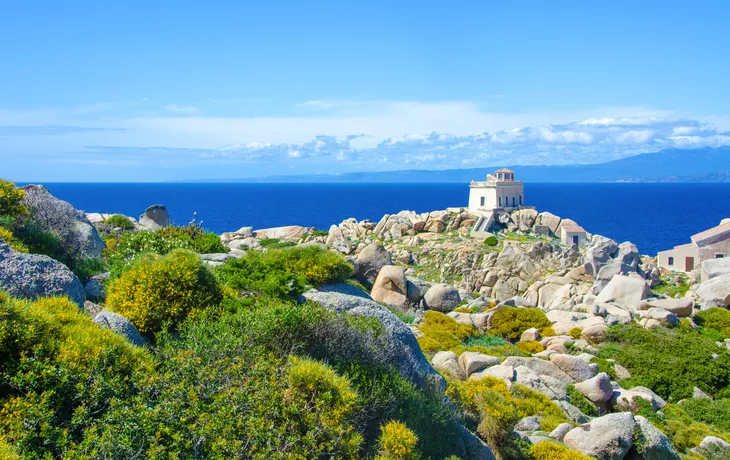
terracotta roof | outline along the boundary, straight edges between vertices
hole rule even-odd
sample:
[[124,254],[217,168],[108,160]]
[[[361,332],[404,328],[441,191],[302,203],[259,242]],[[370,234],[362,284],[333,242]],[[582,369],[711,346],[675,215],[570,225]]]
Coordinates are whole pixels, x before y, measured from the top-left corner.
[[506,168],[502,168],[494,172],[498,173],[512,173],[515,171]]
[[561,228],[567,232],[576,233],[582,232],[586,232],[581,226],[577,225],[566,225],[561,227]]
[[730,222],[725,223],[704,231],[696,234],[690,238],[694,241],[701,241],[708,238],[730,231]]

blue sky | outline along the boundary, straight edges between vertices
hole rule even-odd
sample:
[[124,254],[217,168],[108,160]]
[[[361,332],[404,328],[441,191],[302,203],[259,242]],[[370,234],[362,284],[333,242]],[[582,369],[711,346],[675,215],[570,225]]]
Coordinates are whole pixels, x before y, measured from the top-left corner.
[[441,169],[498,165],[592,163],[670,147],[688,148],[730,144],[730,29],[730,1],[678,2],[412,2],[408,1],[330,2],[75,2],[4,2],[0,7],[0,176],[19,181],[145,181],[408,169]]

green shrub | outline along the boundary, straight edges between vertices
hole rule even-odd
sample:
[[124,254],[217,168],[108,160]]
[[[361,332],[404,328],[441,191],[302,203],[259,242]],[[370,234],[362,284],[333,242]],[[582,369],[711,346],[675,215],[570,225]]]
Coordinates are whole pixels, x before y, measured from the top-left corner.
[[[712,396],[730,384],[730,353],[726,350],[717,347],[714,340],[697,332],[675,329],[658,328],[653,330],[647,330],[633,322],[625,325],[619,325],[608,328],[607,341],[601,348],[600,357],[614,359],[629,370],[632,376],[623,386],[628,388],[637,385],[646,386],[665,399],[678,400],[691,397],[695,385]],[[717,354],[717,359],[712,357]]]
[[443,313],[431,310],[425,312],[423,321],[419,328],[423,335],[417,339],[423,351],[427,353],[451,349],[460,345],[463,341],[477,334],[476,331],[472,326],[458,323],[453,319]]
[[25,195],[24,191],[16,187],[14,183],[0,179],[0,215],[14,219],[28,214],[28,210],[22,202]]
[[306,280],[303,276],[290,272],[287,268],[282,258],[272,257],[269,252],[249,251],[243,258],[230,260],[216,269],[216,274],[221,281],[232,288],[243,293],[250,293],[263,294],[280,298],[293,298],[303,293],[306,287]]
[[175,325],[196,311],[218,307],[222,299],[222,293],[212,273],[202,265],[197,255],[188,251],[176,250],[165,256],[149,256],[141,259],[130,269],[120,277],[111,281],[107,288],[107,304],[114,311],[126,317],[144,334],[154,333],[169,325]]
[[709,331],[715,331],[719,333],[721,338],[730,338],[730,311],[723,308],[711,308],[697,313],[694,318],[696,324]]
[[577,340],[581,338],[582,330],[582,329],[578,327],[573,327],[575,328],[570,329],[569,334],[573,339]]
[[576,389],[574,385],[571,384],[567,386],[566,390],[568,398],[568,402],[579,409],[583,414],[594,417],[594,416],[598,416],[598,411],[595,405]]
[[534,327],[542,331],[547,328],[551,327],[552,324],[542,311],[536,308],[527,308],[505,307],[496,311],[492,317],[490,333],[491,332],[510,340],[519,339],[522,333],[526,330]]
[[660,413],[655,412],[651,405],[648,401],[638,398],[638,409],[637,414],[645,417],[665,434],[666,434],[678,452],[687,454],[689,450],[699,445],[706,436],[714,436],[730,442],[730,437],[727,432],[722,432],[692,418],[688,413],[683,410],[684,403],[680,406],[674,404],[670,404],[664,407]]
[[316,245],[306,246],[272,251],[268,251],[267,256],[275,260],[282,260],[286,269],[291,272],[305,278],[308,284],[317,287],[322,285],[343,282],[353,275],[353,266],[347,262],[343,256],[338,253],[324,249]]
[[322,230],[316,229],[310,233],[311,236],[318,237],[325,237],[329,236],[329,231],[327,230]]
[[187,249],[199,253],[218,253],[227,252],[227,248],[220,243],[220,238],[213,233],[205,231],[194,225],[183,227],[165,227],[154,231],[128,232],[124,234],[115,242],[110,244],[106,254],[110,268],[111,277],[118,276],[134,264],[135,259],[144,255],[151,254],[164,255],[175,249]]
[[106,267],[102,260],[93,258],[85,258],[72,263],[70,267],[83,284],[93,276],[105,271]]
[[381,427],[381,433],[378,442],[380,452],[378,458],[393,460],[414,460],[419,457],[415,449],[419,437],[403,423],[398,421],[393,420],[388,422]]
[[494,347],[503,346],[507,344],[505,340],[500,337],[484,334],[480,334],[480,335],[467,338],[465,342],[464,341],[465,346],[470,347],[478,346],[483,347]]
[[264,238],[259,241],[260,246],[264,248],[271,249],[281,249],[296,246],[297,243],[294,241],[282,241],[277,238]]
[[51,298],[30,302],[13,300],[0,292],[0,372],[3,376],[0,386],[0,444],[12,445],[23,458],[60,458],[66,456],[68,447],[93,431],[96,421],[107,414],[114,402],[125,401],[140,393],[139,382],[152,371],[152,358],[146,351],[129,343],[122,337],[106,329],[99,328],[73,304],[65,298]]
[[590,362],[598,365],[598,373],[604,372],[610,376],[612,380],[617,379],[615,368],[615,363],[599,357],[593,357]]
[[530,446],[530,453],[534,460],[590,460],[593,458],[576,451],[571,450],[564,446],[553,442],[543,441]]
[[106,219],[104,222],[106,224],[116,228],[120,228],[124,230],[131,230],[135,228],[134,223],[130,219],[123,215],[119,214],[115,214]]
[[498,245],[498,239],[494,236],[493,235],[488,237],[484,240],[484,244],[493,247]]
[[4,227],[0,227],[0,237],[14,250],[18,252],[27,253],[29,248],[21,241],[15,238],[12,232]]
[[730,433],[730,399],[722,399],[714,400],[703,398],[692,398],[684,401],[680,407],[690,416],[695,420],[706,424],[726,433]]

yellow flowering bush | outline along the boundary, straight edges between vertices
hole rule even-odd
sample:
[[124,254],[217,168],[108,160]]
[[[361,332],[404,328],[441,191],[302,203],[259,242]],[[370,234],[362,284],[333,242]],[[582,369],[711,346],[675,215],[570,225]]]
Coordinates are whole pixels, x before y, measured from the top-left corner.
[[12,218],[14,218],[25,215],[29,212],[26,207],[22,202],[25,195],[24,191],[16,187],[14,183],[0,179],[0,216],[6,216]]
[[532,445],[530,449],[530,453],[535,460],[590,460],[593,458],[576,451],[571,450],[564,446],[553,442],[544,441],[537,444]]
[[143,349],[134,346],[121,336],[96,325],[66,298],[47,298],[32,302],[11,299],[0,292],[0,372],[3,376],[0,394],[0,453],[9,445],[25,453],[39,453],[25,458],[58,458],[63,456],[64,448],[71,440],[79,438],[94,421],[108,410],[111,399],[125,399],[139,391],[135,382],[143,379],[153,368],[151,356]]
[[272,258],[282,260],[287,271],[304,277],[309,285],[318,287],[324,284],[343,282],[353,275],[353,267],[339,254],[314,245],[310,246],[270,251],[268,255]]
[[541,310],[534,308],[505,307],[496,311],[492,317],[490,332],[511,340],[520,338],[521,334],[526,330],[534,327],[541,331],[541,335],[546,336],[544,333],[546,329],[551,327],[552,323]]
[[415,449],[418,439],[417,435],[402,422],[391,420],[381,426],[381,433],[378,440],[378,444],[380,451],[378,459],[386,460],[412,460],[418,458],[417,452]]
[[476,335],[476,330],[471,326],[458,323],[453,319],[445,314],[437,311],[430,310],[425,312],[423,322],[418,328],[424,335],[418,339],[419,344],[424,352],[434,352],[442,350],[448,350],[461,344],[461,342]]
[[529,353],[538,353],[544,350],[544,348],[539,341],[530,341],[522,342],[522,341],[517,343],[517,348],[522,351]]
[[185,250],[175,250],[164,256],[149,256],[141,259],[125,273],[110,282],[107,288],[107,305],[114,311],[126,317],[144,334],[150,334],[158,331],[167,326],[175,325],[194,312],[219,306],[222,299],[222,292],[211,272],[202,265],[197,255]]
[[318,431],[324,435],[318,441],[321,449],[338,452],[340,457],[352,457],[356,455],[363,438],[355,429],[350,421],[356,406],[357,394],[351,387],[348,379],[338,375],[328,366],[317,361],[306,358],[290,357],[287,375],[288,387],[284,393],[284,400],[299,408],[303,423],[310,431],[312,426],[316,426]]
[[571,329],[570,328],[569,334],[571,337],[577,340],[581,338],[582,329],[579,327],[575,327]]
[[28,251],[27,246],[20,241],[15,239],[11,231],[4,228],[0,226],[0,237],[13,249],[18,252],[27,253]]

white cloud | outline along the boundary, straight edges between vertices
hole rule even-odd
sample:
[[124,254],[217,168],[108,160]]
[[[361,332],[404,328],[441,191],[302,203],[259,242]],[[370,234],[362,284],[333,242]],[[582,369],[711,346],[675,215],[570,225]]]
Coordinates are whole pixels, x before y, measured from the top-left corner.
[[175,104],[171,104],[164,107],[167,111],[175,113],[184,114],[196,114],[200,112],[198,108],[190,106],[180,106]]

